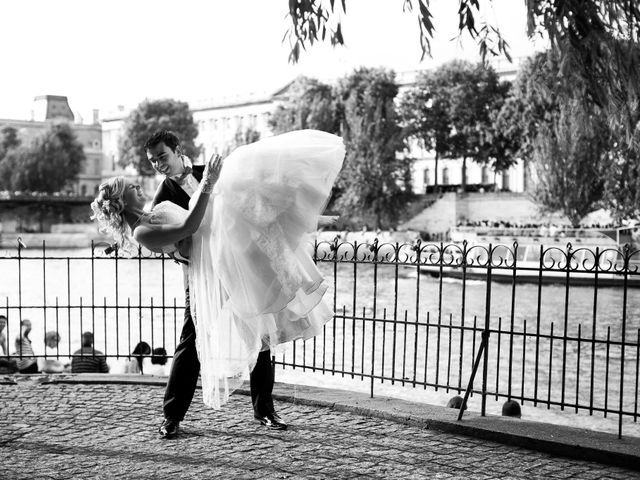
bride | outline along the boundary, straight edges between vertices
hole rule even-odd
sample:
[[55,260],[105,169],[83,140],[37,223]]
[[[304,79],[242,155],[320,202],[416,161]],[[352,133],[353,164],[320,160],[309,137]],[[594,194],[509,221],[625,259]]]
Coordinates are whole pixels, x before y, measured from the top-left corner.
[[91,205],[96,220],[103,231],[111,233],[122,249],[131,249],[134,240],[152,251],[170,253],[175,251],[177,243],[191,235],[192,241],[188,271],[192,312],[196,329],[196,343],[201,369],[202,390],[205,404],[217,409],[228,400],[229,394],[241,384],[248,366],[251,370],[260,352],[296,339],[307,339],[317,335],[334,314],[324,295],[328,287],[308,252],[306,233],[316,230],[318,221],[343,162],[345,150],[341,137],[314,130],[302,130],[271,137],[237,149],[223,161],[215,154],[207,163],[198,191],[192,197],[187,211],[169,201],[159,203],[150,213],[143,210],[146,200],[140,186],[122,177],[112,178],[100,186],[98,195]]

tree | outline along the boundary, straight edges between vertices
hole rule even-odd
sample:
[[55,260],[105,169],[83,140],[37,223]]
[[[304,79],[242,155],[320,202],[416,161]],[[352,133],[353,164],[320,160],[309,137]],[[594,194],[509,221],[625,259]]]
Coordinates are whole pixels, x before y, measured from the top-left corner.
[[14,127],[8,126],[4,126],[0,131],[0,160],[4,157],[9,150],[16,148],[20,146],[21,142],[18,136],[18,131]]
[[120,159],[119,164],[124,167],[131,165],[135,167],[141,175],[154,176],[155,172],[147,160],[144,144],[151,135],[157,131],[163,129],[170,130],[177,134],[181,141],[183,153],[192,159],[196,159],[200,153],[200,146],[196,146],[194,141],[198,134],[198,130],[187,103],[171,99],[151,100],[146,99],[136,109],[132,111],[125,121],[125,132],[120,145]]
[[72,180],[76,179],[82,169],[85,159],[82,144],[78,142],[75,134],[70,126],[66,123],[54,123],[41,136],[36,138],[33,145],[29,147],[19,147],[9,150],[6,156],[0,162],[0,179],[4,188],[16,191],[30,191],[52,193],[60,191]]
[[[329,6],[322,0],[290,0],[288,16],[292,22],[285,35],[289,42],[291,49],[289,56],[289,61],[294,63],[298,61],[301,51],[306,49],[307,45],[312,45],[316,42],[326,40],[327,34],[332,46],[345,45],[340,16],[346,14],[346,0],[338,2],[331,0]],[[509,58],[508,44],[502,37],[498,27],[484,22],[478,25],[476,18],[480,12],[480,0],[460,0],[458,12],[459,30],[461,34],[465,31],[478,43],[480,52],[483,58],[489,53],[493,55],[503,54]],[[422,49],[422,59],[427,55],[431,55],[431,42],[435,28],[429,6],[429,0],[403,0],[403,10],[412,14],[417,4],[419,35],[419,39]],[[544,3],[540,0],[531,3]]]
[[521,133],[511,120],[518,112],[513,110],[517,105],[509,101],[511,88],[511,82],[501,82],[497,88],[497,94],[492,98],[492,102],[489,106],[489,123],[485,132],[484,154],[494,171],[503,171],[511,167],[518,160],[521,143]]
[[550,122],[541,124],[537,135],[533,143],[533,158],[537,179],[534,195],[539,204],[549,211],[561,210],[570,220],[574,226],[578,226],[579,222],[586,214],[595,209],[603,197],[605,178],[608,168],[608,150],[610,143],[607,127],[600,116],[578,99],[573,99],[561,104],[559,115]]
[[243,128],[239,127],[236,132],[231,146],[230,144],[226,150],[223,154],[223,156],[227,156],[230,152],[239,147],[243,145],[251,144],[260,140],[261,136],[259,131],[252,127]]
[[434,71],[423,71],[417,77],[416,84],[405,92],[399,102],[399,112],[404,128],[406,136],[417,140],[421,148],[434,151],[435,157],[435,186],[438,187],[438,165],[439,159],[447,156],[450,150],[449,140],[451,135],[452,124],[449,115],[449,109],[448,98],[443,90],[443,86]]
[[[614,141],[609,154],[609,163],[605,178],[604,205],[610,209],[614,218],[619,221],[626,219],[638,219],[640,215],[640,155],[637,149],[631,148],[623,141]],[[615,129],[616,134],[614,138],[620,135]]]
[[495,170],[509,167],[516,159],[507,148],[507,139],[502,137],[499,131],[492,129],[494,111],[499,110],[507,94],[509,84],[501,84],[495,71],[482,65],[458,60],[444,64],[435,70],[421,73],[418,77],[415,85],[406,92],[400,103],[400,110],[407,135],[419,140],[423,147],[434,150],[436,162],[436,180],[438,171],[438,160],[443,157],[462,158],[462,188],[466,190],[466,162],[469,157],[480,163],[491,163]]
[[561,210],[575,225],[587,213],[602,203],[604,190],[604,177],[608,175],[609,158],[614,138],[601,108],[593,102],[587,100],[572,76],[560,76],[560,59],[552,50],[533,55],[523,66],[497,118],[495,130],[501,130],[506,137],[518,138],[519,148],[516,154],[532,163],[536,179],[533,194],[538,204],[547,210]]
[[315,79],[302,76],[296,79],[289,87],[286,96],[278,105],[269,120],[269,126],[275,134],[285,133],[290,131],[309,128],[334,133],[338,133],[340,129],[336,103],[335,94],[330,86]]
[[250,144],[259,141],[261,136],[259,131],[252,127],[248,127],[244,129],[238,129],[235,135],[234,140],[235,146],[236,148],[240,146]]
[[373,216],[376,228],[387,227],[393,224],[398,212],[406,203],[411,194],[410,188],[411,180],[411,160],[396,154],[404,149],[403,137],[394,102],[398,90],[393,72],[383,69],[360,68],[339,81],[338,89],[343,118],[342,122],[343,128],[342,134],[347,147],[346,159],[337,183],[341,193],[336,202],[336,206],[344,216]]
[[[637,50],[640,28],[640,10],[635,1],[621,0],[530,0],[526,2],[527,33],[530,38],[539,36],[548,39],[552,51],[558,56],[561,75],[571,76],[579,81],[581,91],[590,99],[603,108],[610,122],[615,123],[625,130],[628,142],[634,142],[632,136],[639,119],[634,107],[640,97],[640,57]],[[288,60],[295,63],[306,46],[328,39],[332,45],[344,45],[341,16],[346,15],[346,0],[326,2],[322,0],[290,0],[288,13],[291,23],[285,37],[289,39],[291,50]],[[491,0],[459,0],[457,20],[459,35],[467,34],[477,43],[482,60],[486,60],[487,55],[505,55],[509,60],[509,48],[496,24],[486,20],[481,9],[491,7]],[[428,0],[404,0],[403,9],[417,16],[423,57],[430,54],[430,44],[435,28]]]

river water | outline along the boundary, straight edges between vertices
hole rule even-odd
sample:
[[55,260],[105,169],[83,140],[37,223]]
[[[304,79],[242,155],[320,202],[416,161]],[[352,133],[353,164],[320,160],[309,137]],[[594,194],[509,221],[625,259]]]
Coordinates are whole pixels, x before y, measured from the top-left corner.
[[[317,339],[285,348],[276,355],[278,380],[370,392],[371,384],[368,374],[385,377],[385,382],[373,381],[373,393],[442,405],[467,384],[490,298],[489,321],[493,332],[489,340],[488,391],[525,399],[522,419],[534,419],[617,432],[619,416],[609,413],[606,419],[598,409],[618,409],[620,402],[620,371],[624,371],[622,404],[625,412],[638,413],[638,339],[640,335],[640,296],[637,289],[628,290],[626,298],[621,288],[566,287],[557,285],[516,284],[515,293],[511,284],[492,283],[489,297],[486,282],[434,278],[413,267],[358,265],[320,262],[319,266],[329,283],[328,297],[335,301],[337,317]],[[0,253],[0,311],[9,312],[8,338],[15,338],[20,318],[30,318],[34,325],[31,335],[36,352],[42,353],[44,332],[57,329],[61,335],[60,356],[67,356],[79,348],[81,331],[94,331],[96,348],[115,356],[126,356],[140,339],[173,352],[182,325],[183,281],[181,268],[171,261],[92,258],[88,249],[48,250],[43,261],[40,249],[23,249],[19,261],[15,251]],[[640,436],[640,429],[632,414],[623,416],[623,434]],[[499,414],[504,397],[489,397],[488,412]],[[532,398],[549,403],[562,402],[573,407],[533,405]],[[620,344],[623,314],[626,318],[624,358]],[[470,409],[479,410],[480,395],[472,396]],[[324,373],[299,368],[302,364],[328,370]],[[115,372],[122,360],[114,357],[109,360]],[[480,388],[481,370],[473,386]],[[426,384],[454,387],[436,389]],[[593,416],[585,407],[594,407]]]

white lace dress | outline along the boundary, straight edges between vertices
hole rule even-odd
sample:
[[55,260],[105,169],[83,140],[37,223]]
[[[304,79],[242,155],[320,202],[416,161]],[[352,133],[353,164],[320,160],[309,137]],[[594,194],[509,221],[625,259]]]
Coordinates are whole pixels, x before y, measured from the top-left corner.
[[[309,253],[307,233],[316,230],[318,217],[323,211],[344,158],[345,149],[341,138],[324,132],[303,130],[272,137],[239,148],[225,159],[223,168],[199,230],[194,234],[189,269],[189,282],[192,314],[196,328],[196,340],[201,370],[204,403],[216,409],[228,400],[229,394],[240,385],[245,375],[255,363],[259,352],[296,339],[308,339],[318,334],[333,315],[329,301],[323,297],[328,288]],[[166,222],[176,212],[175,205],[162,202],[152,212],[153,223],[163,216]],[[196,202],[197,194],[190,201]]]

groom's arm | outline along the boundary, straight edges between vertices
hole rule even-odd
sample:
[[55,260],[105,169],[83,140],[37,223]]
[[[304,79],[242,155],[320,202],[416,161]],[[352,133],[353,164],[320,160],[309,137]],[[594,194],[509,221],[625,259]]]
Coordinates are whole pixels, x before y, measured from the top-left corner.
[[320,215],[318,218],[318,227],[325,227],[334,226],[337,222],[339,218],[339,216],[330,216]]

